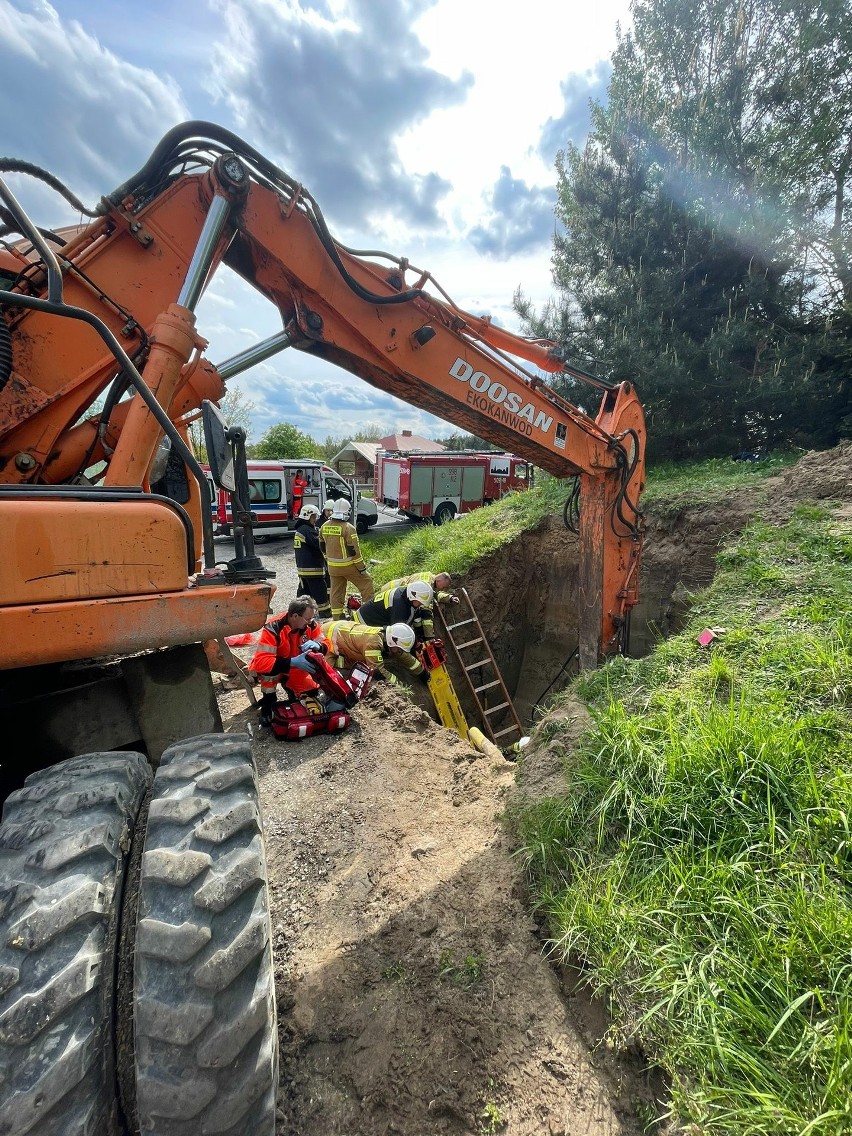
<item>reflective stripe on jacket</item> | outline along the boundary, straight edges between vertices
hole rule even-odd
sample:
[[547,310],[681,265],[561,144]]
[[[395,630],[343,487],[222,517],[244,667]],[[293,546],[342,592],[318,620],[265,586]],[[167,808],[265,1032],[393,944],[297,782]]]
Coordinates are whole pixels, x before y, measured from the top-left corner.
[[[385,665],[389,654],[382,629],[352,622],[347,620],[334,620],[323,623],[322,629],[332,652],[343,657],[347,665],[351,666],[360,661],[365,662],[377,669],[386,678],[391,680],[391,674]],[[412,655],[403,651],[393,658],[413,674],[420,674],[423,670],[422,664]]]
[[322,525],[319,534],[320,544],[330,571],[352,565],[363,571],[365,567],[356,530],[350,522],[331,519]]
[[386,627],[396,623],[405,623],[411,626],[425,638],[434,638],[434,628],[431,608],[422,607],[414,608],[403,586],[392,587],[386,586],[373,600],[363,604],[353,614],[355,621],[376,627]]
[[447,591],[436,591],[435,586],[436,574],[425,572],[416,573],[390,581],[382,586],[382,592],[388,589],[392,589],[398,587],[404,587],[414,582],[424,582],[428,584],[432,587],[435,599],[440,602],[446,602],[452,598],[452,593]]
[[323,576],[325,571],[325,564],[316,528],[310,521],[302,520],[295,525],[293,541],[295,562],[299,576]]
[[288,660],[299,655],[301,645],[308,640],[322,641],[322,630],[318,624],[303,631],[291,629],[285,614],[267,622],[261,630],[256,651],[249,665],[249,669],[260,677],[262,690],[274,690],[279,681],[297,694],[316,689],[317,685],[310,675],[300,669],[292,669],[280,674],[278,679],[272,678],[279,670],[278,657]]

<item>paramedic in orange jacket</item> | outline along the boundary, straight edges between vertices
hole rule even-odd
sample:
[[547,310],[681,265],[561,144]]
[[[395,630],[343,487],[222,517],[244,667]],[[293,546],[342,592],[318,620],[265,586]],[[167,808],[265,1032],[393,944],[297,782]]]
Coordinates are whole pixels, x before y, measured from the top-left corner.
[[309,483],[305,477],[302,470],[298,469],[295,474],[292,484],[292,496],[293,500],[292,513],[292,518],[297,519],[302,508],[302,502],[305,490],[309,487]]
[[314,668],[310,661],[310,653],[317,650],[324,654],[328,651],[321,628],[316,620],[316,607],[311,596],[299,596],[290,603],[286,613],[269,620],[261,630],[257,649],[248,668],[259,677],[262,694],[260,708],[260,725],[269,727],[276,702],[276,692],[279,681],[290,694],[297,697],[306,693],[314,694],[319,688],[313,678]]

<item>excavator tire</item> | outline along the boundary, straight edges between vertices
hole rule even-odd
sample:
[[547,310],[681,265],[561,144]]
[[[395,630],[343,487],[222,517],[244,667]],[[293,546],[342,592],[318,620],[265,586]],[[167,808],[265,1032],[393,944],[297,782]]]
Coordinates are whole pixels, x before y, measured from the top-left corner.
[[23,787],[7,797],[0,827],[0,1135],[5,1136],[85,1136],[118,1132],[114,1059],[114,1009],[116,949],[126,863],[134,823],[152,775],[141,753],[95,753],[68,760],[30,775]]
[[277,1032],[266,863],[254,771],[248,739],[221,734],[203,736],[175,744],[165,752],[155,776],[139,879],[134,968],[135,1083],[136,1129],[159,1136],[196,1136],[199,1132],[231,1136],[274,1136],[278,1073]]

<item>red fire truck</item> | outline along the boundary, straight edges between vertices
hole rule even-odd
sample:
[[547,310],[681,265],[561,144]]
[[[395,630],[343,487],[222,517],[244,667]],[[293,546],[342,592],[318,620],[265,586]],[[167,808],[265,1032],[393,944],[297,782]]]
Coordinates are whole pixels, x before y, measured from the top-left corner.
[[442,524],[501,498],[508,492],[528,489],[532,483],[532,469],[525,460],[512,454],[466,451],[436,453],[432,452],[391,453],[379,450],[375,466],[375,500],[396,508],[402,513],[414,519],[429,519],[435,524]]

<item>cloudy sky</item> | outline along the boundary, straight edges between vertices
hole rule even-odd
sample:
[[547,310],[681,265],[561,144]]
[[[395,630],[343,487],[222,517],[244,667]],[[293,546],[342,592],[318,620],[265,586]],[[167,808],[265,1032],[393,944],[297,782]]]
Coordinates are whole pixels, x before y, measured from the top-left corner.
[[[540,304],[549,297],[556,151],[570,141],[582,143],[587,131],[589,98],[604,98],[618,22],[629,28],[629,0],[527,0],[518,8],[477,0],[182,0],[0,0],[0,70],[6,95],[0,152],[45,166],[90,205],[138,169],[167,129],[186,119],[209,119],[237,133],[312,191],[336,239],[351,246],[384,249],[430,271],[459,305],[517,330],[510,302],[517,286]],[[340,369],[290,349],[234,380],[253,404],[252,441],[278,422],[290,420],[317,439],[345,435],[374,422],[435,437],[452,432],[449,425],[374,389]],[[281,329],[278,312],[229,274],[219,274],[198,307],[199,332],[210,340],[209,357],[218,363]],[[38,224],[52,226],[73,221],[62,199],[37,183],[16,176],[9,181]]]

